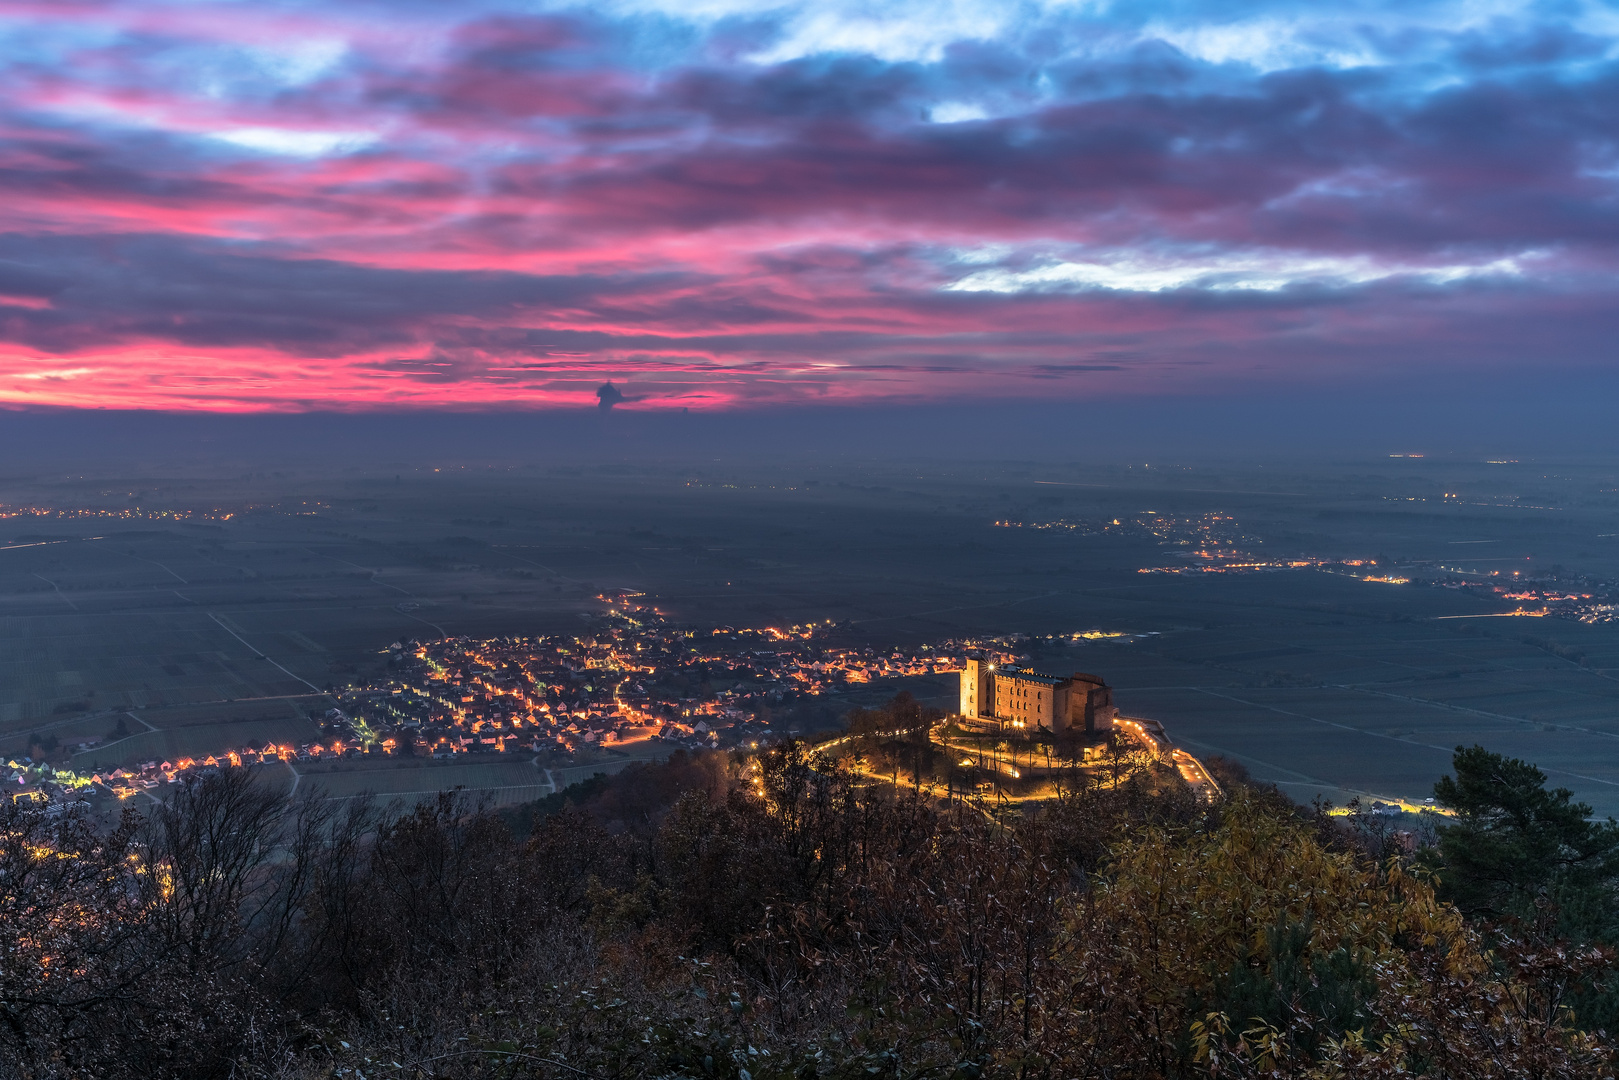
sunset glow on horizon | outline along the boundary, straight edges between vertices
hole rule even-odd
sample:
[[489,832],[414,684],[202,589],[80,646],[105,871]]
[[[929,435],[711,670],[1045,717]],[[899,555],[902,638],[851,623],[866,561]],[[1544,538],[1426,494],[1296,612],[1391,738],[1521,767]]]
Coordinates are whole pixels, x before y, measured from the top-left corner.
[[494,2],[0,1],[0,404],[218,411],[592,405],[610,379],[630,410],[1160,394],[1609,364],[1619,320],[1612,302],[1619,224],[1619,16],[1603,4],[1457,3],[895,3],[623,0],[582,7]]

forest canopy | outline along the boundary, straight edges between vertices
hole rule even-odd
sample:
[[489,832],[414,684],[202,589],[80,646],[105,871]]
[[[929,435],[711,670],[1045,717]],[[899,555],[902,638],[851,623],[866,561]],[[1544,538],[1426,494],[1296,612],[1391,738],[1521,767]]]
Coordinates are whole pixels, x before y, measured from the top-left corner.
[[1257,786],[1234,783],[1216,806],[1194,799],[1171,771],[1085,787],[1011,814],[872,781],[791,742],[750,754],[675,756],[502,815],[454,793],[412,808],[274,794],[239,768],[191,780],[166,804],[108,834],[7,803],[0,813],[0,1072],[34,1080],[88,1077],[782,1078],[1187,1077],[1589,1077],[1613,1075],[1607,1025],[1612,829],[1503,759],[1463,750],[1438,793],[1459,811],[1430,853],[1409,857]]

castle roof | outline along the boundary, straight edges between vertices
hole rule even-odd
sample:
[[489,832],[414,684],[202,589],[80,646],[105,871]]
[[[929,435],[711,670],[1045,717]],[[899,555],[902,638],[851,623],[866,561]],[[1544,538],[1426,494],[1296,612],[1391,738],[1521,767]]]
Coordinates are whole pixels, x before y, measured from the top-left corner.
[[1069,677],[1036,672],[1032,670],[1008,665],[1000,668],[996,673],[997,677],[1018,679],[1024,681],[1040,683],[1049,686],[1055,686],[1069,681]]

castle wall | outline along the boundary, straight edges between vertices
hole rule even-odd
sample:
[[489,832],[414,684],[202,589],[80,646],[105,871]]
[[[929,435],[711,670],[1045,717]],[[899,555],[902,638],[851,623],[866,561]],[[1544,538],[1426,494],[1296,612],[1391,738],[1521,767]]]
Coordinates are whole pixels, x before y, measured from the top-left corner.
[[1057,715],[1058,687],[1062,685],[1063,680],[1010,668],[995,673],[994,689],[995,717],[1015,728],[1031,730],[1041,726],[1053,728]]
[[1067,679],[1009,666],[1000,669],[985,660],[969,659],[960,677],[960,715],[966,719],[998,721],[1004,727],[1032,731],[1042,727],[1055,732],[1078,726],[1088,734],[1110,730],[1117,711],[1112,705],[1111,690],[1096,676],[1078,673]]

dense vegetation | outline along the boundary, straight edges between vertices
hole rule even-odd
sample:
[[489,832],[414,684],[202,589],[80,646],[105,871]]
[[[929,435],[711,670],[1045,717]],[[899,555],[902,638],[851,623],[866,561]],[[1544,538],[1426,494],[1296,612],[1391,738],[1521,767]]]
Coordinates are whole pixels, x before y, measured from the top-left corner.
[[1461,813],[1440,835],[1440,895],[1420,860],[1385,857],[1375,838],[1241,784],[1216,808],[1199,805],[1169,772],[1077,791],[1036,811],[1003,817],[865,782],[788,744],[750,758],[679,756],[503,817],[451,795],[408,811],[273,795],[239,769],[192,781],[167,805],[109,835],[7,805],[0,813],[0,1074],[24,1077],[683,1077],[802,1080],[818,1077],[1581,1077],[1613,1074],[1607,1036],[1615,835],[1527,765],[1465,750],[1438,793]]

